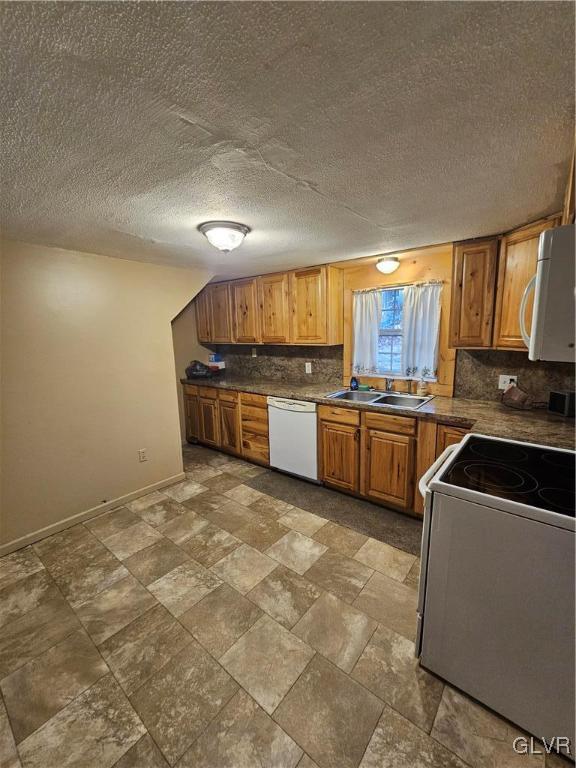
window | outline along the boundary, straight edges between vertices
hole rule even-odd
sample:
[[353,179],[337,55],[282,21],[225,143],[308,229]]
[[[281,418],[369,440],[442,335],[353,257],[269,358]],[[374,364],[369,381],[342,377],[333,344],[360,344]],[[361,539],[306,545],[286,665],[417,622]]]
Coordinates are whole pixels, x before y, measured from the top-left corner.
[[378,372],[382,375],[401,375],[403,331],[402,324],[404,292],[404,288],[382,289],[382,309],[379,327],[378,350]]

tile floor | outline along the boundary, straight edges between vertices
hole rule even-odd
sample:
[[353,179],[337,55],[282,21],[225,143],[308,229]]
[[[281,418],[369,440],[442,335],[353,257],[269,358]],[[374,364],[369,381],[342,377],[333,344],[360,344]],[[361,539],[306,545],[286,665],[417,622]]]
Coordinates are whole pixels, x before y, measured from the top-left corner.
[[419,563],[416,556],[259,491],[245,483],[270,471],[207,449],[185,448],[186,480],[44,540],[0,560],[0,768],[167,768],[498,768],[532,768],[568,765],[563,760],[516,756],[510,745],[517,732],[507,723],[421,669],[412,656]]

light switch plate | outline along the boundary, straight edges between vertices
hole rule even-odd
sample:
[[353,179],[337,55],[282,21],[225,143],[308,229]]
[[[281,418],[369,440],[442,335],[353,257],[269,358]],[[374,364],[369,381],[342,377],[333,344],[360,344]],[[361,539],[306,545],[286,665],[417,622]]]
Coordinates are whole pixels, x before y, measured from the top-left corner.
[[498,384],[498,390],[504,390],[511,384],[517,385],[517,375],[499,375]]
[[312,373],[312,363],[310,362],[305,362],[305,373],[309,374]]
[[257,357],[257,348],[251,348],[251,355],[253,358]]

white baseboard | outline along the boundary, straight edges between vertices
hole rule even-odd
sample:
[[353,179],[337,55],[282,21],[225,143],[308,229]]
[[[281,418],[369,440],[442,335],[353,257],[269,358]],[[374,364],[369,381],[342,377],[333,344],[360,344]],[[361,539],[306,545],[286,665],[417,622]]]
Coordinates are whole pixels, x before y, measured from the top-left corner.
[[135,499],[185,479],[186,473],[182,472],[175,475],[87,510],[76,514],[14,540],[0,545],[0,556],[8,554],[61,531],[99,515],[109,510],[120,506]]

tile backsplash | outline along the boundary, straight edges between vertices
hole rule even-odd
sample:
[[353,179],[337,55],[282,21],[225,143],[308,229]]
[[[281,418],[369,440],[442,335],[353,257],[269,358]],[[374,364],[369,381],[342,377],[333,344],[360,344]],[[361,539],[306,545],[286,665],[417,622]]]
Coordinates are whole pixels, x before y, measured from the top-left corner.
[[[260,345],[255,347],[257,356],[252,358],[252,347],[242,345],[219,345],[211,348],[221,355],[226,364],[226,372],[228,376],[240,379],[251,379],[284,380],[295,382],[307,382],[313,384],[327,382],[341,382],[343,373],[343,349],[342,345],[329,347]],[[310,362],[313,370],[309,374],[305,372],[305,362]]]
[[569,363],[541,362],[529,361],[527,353],[512,351],[490,350],[457,350],[454,397],[498,401],[503,393],[498,388],[498,376],[502,374],[518,375],[518,387],[532,394],[538,400],[547,402],[550,390],[575,390],[575,370],[573,365]]

